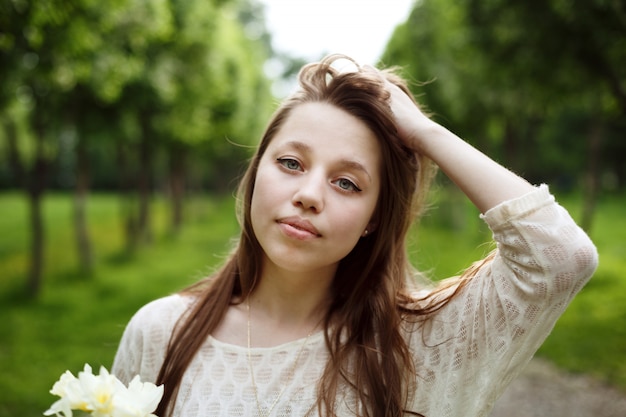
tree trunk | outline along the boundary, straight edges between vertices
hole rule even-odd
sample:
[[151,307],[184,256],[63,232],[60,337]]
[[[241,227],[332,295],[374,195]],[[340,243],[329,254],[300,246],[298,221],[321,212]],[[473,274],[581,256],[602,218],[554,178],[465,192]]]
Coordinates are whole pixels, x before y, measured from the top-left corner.
[[87,276],[91,275],[93,271],[93,257],[91,241],[88,231],[87,220],[87,203],[90,173],[87,153],[84,141],[79,135],[76,148],[76,184],[74,196],[74,222],[76,242],[79,259],[79,266],[82,273]]
[[150,207],[152,164],[152,154],[151,137],[148,118],[141,115],[141,125],[142,135],[139,146],[139,166],[138,181],[139,203],[138,229],[139,233],[139,238],[141,242],[148,243],[152,241],[152,235],[150,225]]
[[45,188],[45,180],[47,169],[47,163],[44,150],[44,129],[39,122],[36,131],[36,139],[35,160],[32,174],[28,183],[27,192],[29,199],[31,230],[31,259],[27,285],[27,290],[29,295],[34,298],[39,294],[41,288],[42,274],[44,267],[44,249],[45,233],[42,210],[42,199]]
[[17,133],[13,124],[9,121],[5,126],[5,130],[11,170],[17,184],[24,190],[28,200],[31,238],[30,245],[30,262],[26,285],[27,294],[33,298],[37,297],[40,291],[44,264],[44,226],[42,208],[42,198],[45,187],[45,178],[47,167],[44,150],[44,130],[40,122],[36,127],[35,159],[33,165],[32,172],[27,173],[22,161],[17,141]]
[[603,133],[603,125],[601,120],[597,119],[592,121],[592,125],[588,136],[587,169],[585,174],[582,215],[581,222],[581,227],[589,234],[591,230],[600,184],[600,161]]
[[35,299],[40,292],[44,263],[44,232],[42,210],[42,199],[41,193],[33,192],[28,192],[29,202],[31,229],[31,259],[27,285],[28,294]]
[[170,195],[172,207],[171,230],[174,235],[178,234],[182,225],[183,219],[183,211],[185,187],[185,176],[186,172],[185,168],[186,156],[186,150],[183,144],[176,144],[172,146],[170,154]]
[[15,182],[20,188],[25,189],[26,185],[26,181],[24,177],[24,167],[22,163],[17,142],[17,133],[15,125],[11,120],[5,120],[4,126],[6,141],[7,139],[7,149],[9,160],[9,166]]
[[128,158],[125,146],[122,141],[118,141],[116,149],[117,151],[117,159],[119,186],[119,190],[121,198],[122,218],[125,236],[126,250],[128,253],[132,253],[137,249],[138,240],[137,219],[132,196],[134,188],[132,185],[133,181],[131,176],[128,162]]

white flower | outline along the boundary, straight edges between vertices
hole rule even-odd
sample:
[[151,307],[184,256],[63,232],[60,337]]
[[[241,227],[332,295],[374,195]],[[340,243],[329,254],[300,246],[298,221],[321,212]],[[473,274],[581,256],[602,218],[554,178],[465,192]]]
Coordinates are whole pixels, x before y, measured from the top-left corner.
[[103,367],[100,368],[100,372],[98,376],[92,374],[90,365],[85,365],[84,371],[78,374],[78,378],[82,391],[82,398],[86,403],[86,408],[78,408],[79,410],[90,411],[94,417],[113,417],[113,398],[118,392],[122,392],[126,389],[123,384]]
[[94,375],[90,366],[86,364],[83,371],[79,373],[77,378],[67,370],[54,385],[50,392],[60,397],[49,409],[44,412],[45,416],[69,417],[73,416],[72,410],[78,410],[90,413],[94,417],[154,417],[151,413],[157,406],[163,393],[163,386],[158,387],[151,383],[141,383],[139,376],[135,377],[127,387],[102,366],[98,375]]
[[45,415],[62,415],[68,417],[72,417],[72,410],[93,411],[90,407],[90,400],[89,395],[86,390],[88,377],[90,375],[95,378],[92,373],[92,369],[89,365],[85,365],[84,371],[79,373],[78,380],[70,371],[66,371],[53,386],[50,392],[62,398],[53,404],[50,409],[43,413]]
[[114,398],[115,417],[151,417],[155,416],[151,412],[155,410],[159,403],[163,393],[163,386],[157,386],[151,383],[141,382],[140,378],[137,374],[130,383],[127,389],[119,393],[119,395]]
[[43,415],[62,415],[68,417],[72,417],[72,409],[80,409],[80,399],[81,395],[76,386],[78,381],[71,372],[66,371],[54,385],[50,392],[55,395],[56,395],[62,398],[55,402]]

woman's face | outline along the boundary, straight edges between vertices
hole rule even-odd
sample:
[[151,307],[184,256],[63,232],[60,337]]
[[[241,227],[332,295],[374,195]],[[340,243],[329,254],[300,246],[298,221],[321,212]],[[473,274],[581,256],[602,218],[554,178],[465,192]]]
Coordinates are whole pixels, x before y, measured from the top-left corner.
[[294,108],[270,143],[259,163],[251,206],[251,217],[253,230],[264,252],[266,265],[292,272],[326,272],[333,275],[340,260],[350,252],[368,228],[370,233],[376,226],[371,223],[379,194],[381,156],[377,139],[365,124],[350,114],[330,104],[313,102],[302,104]]

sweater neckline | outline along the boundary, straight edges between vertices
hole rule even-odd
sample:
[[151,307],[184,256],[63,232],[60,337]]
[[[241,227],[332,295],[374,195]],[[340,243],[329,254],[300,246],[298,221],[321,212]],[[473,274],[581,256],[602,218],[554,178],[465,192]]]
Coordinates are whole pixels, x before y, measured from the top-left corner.
[[[300,338],[273,346],[265,347],[251,347],[249,351],[256,353],[273,353],[283,351],[287,351],[299,349],[307,336]],[[210,334],[208,338],[211,345],[220,349],[230,351],[241,353],[247,352],[247,346],[238,345],[221,341]],[[324,340],[324,332],[322,328],[310,335],[307,345],[311,346],[316,345]]]

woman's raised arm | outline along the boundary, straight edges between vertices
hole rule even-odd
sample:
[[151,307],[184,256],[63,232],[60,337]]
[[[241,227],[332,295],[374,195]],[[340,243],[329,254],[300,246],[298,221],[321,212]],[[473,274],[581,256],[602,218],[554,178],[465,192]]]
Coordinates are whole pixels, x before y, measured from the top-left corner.
[[525,194],[533,189],[532,185],[522,178],[496,162],[442,126],[426,117],[414,102],[398,87],[388,82],[388,89],[391,94],[391,107],[396,119],[400,135],[406,145],[434,161],[439,167],[468,197],[482,213],[502,202]]

